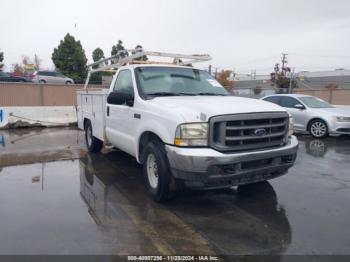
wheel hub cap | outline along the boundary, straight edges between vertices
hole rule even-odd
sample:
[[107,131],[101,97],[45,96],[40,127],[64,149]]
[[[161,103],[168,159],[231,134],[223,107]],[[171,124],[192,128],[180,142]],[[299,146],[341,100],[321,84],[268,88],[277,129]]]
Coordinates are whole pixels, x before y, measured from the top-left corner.
[[92,132],[90,127],[88,127],[87,132],[87,141],[89,148],[91,146],[92,140]]
[[316,122],[312,124],[311,128],[311,132],[314,136],[319,137],[323,136],[324,135],[325,135],[327,129],[325,124],[321,122]]
[[154,154],[149,154],[147,158],[147,164],[146,162],[148,180],[151,187],[155,189],[158,185],[158,177],[159,179],[158,170],[158,166]]

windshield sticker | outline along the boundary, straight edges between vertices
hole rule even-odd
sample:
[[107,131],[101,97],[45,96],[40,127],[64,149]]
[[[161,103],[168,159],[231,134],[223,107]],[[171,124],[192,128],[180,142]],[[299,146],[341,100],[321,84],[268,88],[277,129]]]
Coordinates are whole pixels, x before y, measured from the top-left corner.
[[222,87],[220,83],[214,79],[206,79],[212,86],[217,87]]

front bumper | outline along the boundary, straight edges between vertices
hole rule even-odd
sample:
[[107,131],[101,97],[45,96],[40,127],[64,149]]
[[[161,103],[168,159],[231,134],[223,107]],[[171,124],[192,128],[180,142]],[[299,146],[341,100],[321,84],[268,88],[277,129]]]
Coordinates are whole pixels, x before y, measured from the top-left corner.
[[225,154],[210,148],[184,148],[166,145],[166,151],[172,173],[177,178],[184,180],[186,185],[193,188],[220,188],[252,183],[267,180],[285,174],[290,167],[294,164],[298,147],[298,142],[295,136],[292,136],[287,145],[282,147],[258,151]]
[[330,132],[332,134],[350,134],[350,122],[336,122],[332,124]]

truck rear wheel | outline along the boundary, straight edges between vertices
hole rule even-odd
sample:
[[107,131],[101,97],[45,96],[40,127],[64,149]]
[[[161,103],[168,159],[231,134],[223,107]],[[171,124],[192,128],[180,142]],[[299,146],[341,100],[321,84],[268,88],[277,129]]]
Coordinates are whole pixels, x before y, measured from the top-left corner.
[[169,167],[168,161],[164,147],[164,146],[161,142],[156,140],[151,140],[153,141],[148,142],[143,152],[143,173],[145,181],[147,191],[157,202],[161,202],[166,200],[170,198],[170,184],[172,180],[172,176]]
[[85,138],[87,147],[90,152],[100,152],[102,148],[103,144],[103,142],[95,137],[93,135],[93,131],[92,126],[90,121],[87,121],[85,125]]

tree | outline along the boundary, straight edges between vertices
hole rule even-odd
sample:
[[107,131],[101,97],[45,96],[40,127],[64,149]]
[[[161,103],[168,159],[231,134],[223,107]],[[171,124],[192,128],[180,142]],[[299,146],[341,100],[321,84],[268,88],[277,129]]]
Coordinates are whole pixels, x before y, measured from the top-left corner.
[[[133,51],[132,50],[132,54],[137,54],[135,53],[141,52],[143,51],[143,47],[141,45],[137,45]],[[147,61],[148,59],[149,58],[145,55],[143,56],[135,59],[133,60],[140,61]]]
[[117,44],[112,46],[111,54],[112,56],[118,54],[119,51],[121,51],[125,50],[124,52],[120,52],[118,56],[119,58],[123,58],[129,55],[128,53],[125,49],[123,45],[123,42],[120,40],[119,39]]
[[[284,64],[282,68],[281,69],[278,63],[276,63],[274,67],[274,72],[270,74],[271,77],[271,81],[276,84],[278,88],[287,90],[289,88],[290,84],[290,77],[287,76],[287,73],[290,73],[291,71],[289,67],[285,67]],[[296,84],[294,80],[292,80],[292,88],[295,88]],[[286,92],[282,90],[281,90],[281,92]]]
[[36,70],[40,70],[41,60],[38,55],[35,54],[34,57],[34,62],[35,68]]
[[23,76],[25,75],[25,71],[24,67],[17,63],[12,65],[13,67],[13,74],[17,76]]
[[218,73],[216,77],[217,81],[227,89],[230,91],[234,86],[234,82],[233,80],[229,80],[229,78],[232,72],[231,70],[222,70],[222,71]]
[[52,54],[52,60],[55,66],[59,71],[68,76],[78,83],[83,82],[86,77],[87,73],[86,67],[87,59],[85,55],[85,52],[81,45],[80,41],[76,41],[74,37],[67,33],[63,40],[61,40],[57,48],[55,48]]
[[30,60],[29,56],[25,55],[23,55],[22,58],[22,64],[25,65],[32,63],[30,61]]
[[[104,53],[102,49],[101,48],[97,48],[93,51],[92,55],[93,61],[96,62],[104,58]],[[101,84],[102,82],[102,72],[95,72],[97,73],[93,73],[90,78],[90,83],[95,84]],[[93,68],[97,68],[100,66],[98,65],[94,65]]]
[[[93,61],[96,62],[104,58],[104,53],[102,49],[101,48],[97,48],[93,51],[92,55]],[[93,68],[97,68],[98,66],[99,65],[95,65],[94,67],[93,65]]]
[[4,65],[2,62],[3,62],[4,58],[4,54],[1,50],[0,53],[0,71],[1,71]]

